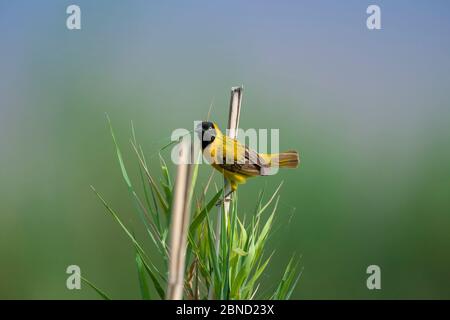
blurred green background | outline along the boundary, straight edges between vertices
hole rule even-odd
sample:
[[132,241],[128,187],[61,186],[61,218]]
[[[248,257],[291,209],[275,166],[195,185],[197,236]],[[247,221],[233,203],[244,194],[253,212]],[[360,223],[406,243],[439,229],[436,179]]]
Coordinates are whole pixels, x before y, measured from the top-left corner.
[[[0,298],[63,299],[98,298],[89,288],[70,291],[65,287],[67,265],[78,264],[83,274],[114,298],[140,298],[132,245],[108,215],[88,186],[92,183],[130,225],[140,226],[119,171],[104,112],[109,113],[128,166],[136,179],[136,163],[129,141],[131,120],[148,158],[165,144],[174,128],[192,128],[192,121],[204,119],[213,100],[212,119],[226,127],[230,86],[245,84],[241,120],[241,128],[280,128],[281,149],[299,149],[303,161],[300,169],[249,182],[238,191],[242,213],[252,211],[259,190],[266,185],[270,192],[284,179],[276,230],[270,242],[276,256],[263,278],[265,289],[273,289],[292,253],[302,255],[303,275],[293,296],[298,299],[325,298],[450,298],[450,20],[450,4],[446,1],[376,1],[382,9],[382,31],[369,31],[365,26],[369,1],[284,1],[269,3],[250,1],[196,1],[189,5],[181,2],[113,1],[76,1],[82,12],[82,30],[66,30],[66,7],[74,2],[64,1],[0,1]],[[369,291],[366,287],[366,267],[374,263],[382,267],[382,290]],[[210,173],[208,166],[201,166],[202,179]],[[151,167],[157,169],[157,157]]]

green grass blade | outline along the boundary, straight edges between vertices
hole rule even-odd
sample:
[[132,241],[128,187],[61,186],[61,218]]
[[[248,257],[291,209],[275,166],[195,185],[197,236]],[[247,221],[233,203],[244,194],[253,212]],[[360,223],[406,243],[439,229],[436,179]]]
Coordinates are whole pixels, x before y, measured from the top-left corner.
[[191,224],[190,229],[190,234],[194,234],[199,225],[202,223],[207,215],[215,205],[218,201],[222,193],[222,189],[217,192],[204,208],[197,214]]
[[257,257],[260,254],[264,246],[272,226],[276,210],[278,205],[279,199],[279,197],[278,197],[273,210],[271,214],[266,222],[259,235],[256,243]]
[[111,300],[107,294],[105,293],[100,289],[88,280],[82,276],[81,275],[81,280],[94,290],[95,292],[105,300]]
[[273,255],[273,252],[265,261],[262,265],[258,266],[254,274],[253,275],[247,283],[247,284],[243,290],[243,298],[246,299],[247,297],[251,297],[253,294],[253,290],[254,286],[268,265]]
[[132,146],[145,173],[151,187],[151,191],[155,193],[159,203],[167,215],[169,212],[169,206],[166,202],[154,179],[150,173],[148,168],[145,163],[135,144],[131,142]]
[[246,279],[248,279],[251,273],[251,268],[253,264],[254,266],[255,251],[255,247],[254,240],[252,239],[249,246],[247,255],[243,258],[243,263],[234,281],[233,282],[232,291],[232,295],[240,298],[240,296],[239,292],[245,282]]
[[291,287],[286,296],[286,300],[289,300],[295,288],[296,288],[301,276],[303,272],[303,268],[299,273],[294,282],[291,286]]
[[118,146],[118,144],[113,130],[111,121],[108,115],[106,115],[110,130],[110,133],[113,139],[113,140],[115,147],[116,154],[118,159],[120,168],[122,173],[122,175],[128,187],[131,187],[131,180],[130,180],[126,170],[121,152]]
[[111,135],[113,140],[116,152],[123,178],[127,185],[129,192],[140,218],[146,227],[155,245],[162,254],[164,248],[160,240],[161,238],[156,227],[150,223],[144,208],[135,191],[132,184],[127,172],[120,149],[115,136],[111,121],[107,114],[107,119],[109,124],[110,130]]
[[280,183],[280,184],[272,195],[268,202],[259,210],[257,215],[260,216],[269,206],[275,198],[281,188],[283,184],[283,182]]
[[167,166],[162,156],[160,154],[160,163],[163,179],[161,183],[166,199],[166,203],[167,203],[169,207],[169,212],[171,209],[172,200],[173,194],[173,190]]
[[142,299],[145,300],[150,300],[150,295],[149,290],[145,276],[145,271],[144,263],[138,251],[136,249],[135,252],[135,259],[138,273],[138,277],[141,295]]
[[[158,274],[162,279],[166,281],[165,277],[163,276],[153,264],[148,265],[147,261],[145,260],[149,260],[143,249],[132,234],[122,222],[116,213],[106,202],[96,190],[92,185],[91,188],[97,196],[110,214],[112,215],[114,219],[120,226],[126,234],[129,237],[141,256],[142,259],[146,268],[149,273],[149,275],[154,283],[155,287],[161,287],[155,275]],[[161,295],[164,297],[164,294]]]
[[165,292],[160,283],[157,279],[155,272],[156,271],[152,269],[155,267],[150,267],[146,262],[141,251],[140,250],[136,250],[139,255],[146,271],[152,281],[153,284],[158,294],[161,299],[165,299]]
[[255,217],[257,215],[258,215],[261,209],[262,201],[263,201],[266,188],[265,187],[259,192],[258,196],[258,200],[257,200],[254,212]]
[[132,241],[137,247],[140,251],[144,252],[144,251],[140,245],[136,240],[132,234],[122,222],[115,211],[111,208],[103,198],[96,190],[92,185],[91,187],[92,189],[97,196],[110,214],[112,215],[114,219],[120,226],[126,234]]
[[164,159],[161,154],[159,154],[161,167],[165,184],[170,188],[168,189],[172,189],[172,183],[168,167]]
[[[143,169],[141,166],[139,160],[138,162],[139,172],[139,176],[143,191],[145,199],[145,202],[150,213],[152,217],[152,218],[156,225],[158,233],[161,235],[162,234],[162,230],[160,221],[159,216],[156,205],[155,204],[155,208],[152,208],[152,206],[149,195],[149,191],[146,183],[145,182],[144,176]],[[131,122],[133,143],[137,146],[137,141],[134,127],[133,122]],[[144,157],[142,149],[140,149],[142,156],[143,157]],[[145,158],[144,161],[145,163]]]
[[[211,224],[209,218],[206,218],[207,226],[207,232],[209,248],[209,257],[211,261],[212,267],[212,272],[214,277],[214,281],[210,284],[215,288],[220,288],[219,285],[221,284],[222,280],[217,253],[215,247],[215,243]],[[216,297],[218,297],[218,291],[216,291]]]
[[294,257],[292,257],[289,262],[285,270],[284,274],[278,287],[274,295],[274,299],[279,300],[286,300],[290,291],[292,282],[295,276],[296,270],[295,272],[296,268],[294,265]]

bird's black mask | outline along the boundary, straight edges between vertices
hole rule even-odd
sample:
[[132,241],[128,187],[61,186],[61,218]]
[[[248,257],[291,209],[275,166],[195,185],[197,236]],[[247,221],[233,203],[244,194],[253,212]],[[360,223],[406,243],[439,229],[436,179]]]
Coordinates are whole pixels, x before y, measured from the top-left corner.
[[215,140],[216,136],[216,131],[212,122],[209,122],[205,121],[201,123],[201,133],[200,137],[202,142],[202,149],[204,149]]

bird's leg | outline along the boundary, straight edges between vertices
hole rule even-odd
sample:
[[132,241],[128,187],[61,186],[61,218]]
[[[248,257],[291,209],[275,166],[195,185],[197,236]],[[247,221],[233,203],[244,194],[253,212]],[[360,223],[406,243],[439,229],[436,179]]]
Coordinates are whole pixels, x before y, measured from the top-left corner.
[[218,200],[218,202],[216,204],[217,207],[221,206],[224,202],[230,202],[231,200],[231,198],[227,198],[236,190],[234,190],[233,189],[227,193],[224,197],[224,198]]

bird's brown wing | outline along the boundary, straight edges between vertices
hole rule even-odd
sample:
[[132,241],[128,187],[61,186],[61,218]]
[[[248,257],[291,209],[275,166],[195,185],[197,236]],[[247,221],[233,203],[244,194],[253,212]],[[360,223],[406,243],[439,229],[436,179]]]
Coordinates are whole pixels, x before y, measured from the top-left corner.
[[254,176],[265,175],[266,169],[269,167],[264,158],[261,157],[257,152],[253,150],[233,139],[227,137],[226,140],[227,149],[235,150],[234,156],[232,162],[234,163],[229,163],[230,161],[229,157],[227,162],[226,156],[222,156],[222,163],[218,165],[222,168],[228,171],[246,176]]
[[222,168],[227,171],[249,177],[253,176],[257,176],[261,175],[260,172],[260,167],[256,165],[250,164],[240,164],[237,163],[233,164],[218,164],[219,167]]

